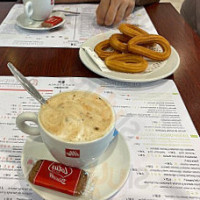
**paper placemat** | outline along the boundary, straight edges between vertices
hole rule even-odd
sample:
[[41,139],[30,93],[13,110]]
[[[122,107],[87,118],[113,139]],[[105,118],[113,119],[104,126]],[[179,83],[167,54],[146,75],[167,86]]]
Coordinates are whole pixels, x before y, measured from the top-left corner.
[[[23,4],[15,4],[12,8],[7,16],[0,26],[0,46],[23,47],[54,47],[79,48],[81,44],[91,37],[98,34],[113,30],[117,31],[117,27],[106,27],[97,25],[95,16],[97,5],[95,4],[63,4],[55,5],[54,10],[68,10],[78,12],[81,14],[77,16],[66,16],[66,22],[62,28],[49,31],[37,31],[22,29],[16,25],[16,20],[19,15],[23,14]],[[143,7],[138,7],[128,18],[125,22],[128,23],[132,23],[137,25],[143,29],[150,33],[157,33],[146,11]]]
[[[31,82],[40,92],[46,98],[47,98],[59,92],[81,89],[95,92],[101,95],[109,101],[115,110],[117,118],[116,127],[124,137],[129,145],[131,157],[131,167],[129,177],[122,189],[113,197],[113,200],[139,200],[143,199],[160,200],[200,199],[200,140],[197,132],[192,122],[175,84],[172,80],[162,80],[145,84],[135,83],[122,83],[106,79],[71,77],[66,78],[36,77],[27,77]],[[19,200],[19,199],[42,200],[39,196],[31,190],[23,175],[20,162],[22,149],[27,136],[16,128],[15,121],[17,115],[25,111],[37,112],[39,108],[40,104],[30,96],[13,77],[0,77],[0,126],[1,130],[0,147],[0,176],[1,180],[0,187],[0,199]],[[105,165],[106,170],[106,174],[99,175],[100,183],[114,185],[121,179],[119,173],[119,180],[112,177],[112,169],[107,169]]]

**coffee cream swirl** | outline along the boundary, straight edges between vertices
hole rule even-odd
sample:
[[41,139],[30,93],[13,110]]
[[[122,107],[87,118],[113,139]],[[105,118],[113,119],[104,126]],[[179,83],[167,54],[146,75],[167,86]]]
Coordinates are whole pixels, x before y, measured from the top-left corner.
[[64,141],[73,142],[82,142],[91,141],[101,137],[105,135],[110,127],[113,123],[114,118],[113,114],[112,109],[103,99],[96,94],[88,92],[80,91],[72,91],[58,94],[49,99],[46,104],[42,105],[42,107],[39,115],[41,123],[45,129],[53,135]]

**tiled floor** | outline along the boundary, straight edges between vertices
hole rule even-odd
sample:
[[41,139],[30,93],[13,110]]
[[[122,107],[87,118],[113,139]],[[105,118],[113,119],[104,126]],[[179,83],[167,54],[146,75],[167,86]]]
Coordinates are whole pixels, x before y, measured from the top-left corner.
[[176,8],[179,13],[180,11],[180,10],[182,3],[184,0],[160,0],[161,4],[163,2],[169,2]]

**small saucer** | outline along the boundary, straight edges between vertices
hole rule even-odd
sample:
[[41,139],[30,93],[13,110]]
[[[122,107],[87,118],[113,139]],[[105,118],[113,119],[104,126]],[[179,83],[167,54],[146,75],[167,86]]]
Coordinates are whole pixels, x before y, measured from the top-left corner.
[[[42,187],[29,183],[32,189],[39,195],[44,199],[53,200],[57,199],[61,200],[78,199],[85,200],[92,199],[96,200],[107,199],[111,197],[117,193],[122,187],[126,181],[128,177],[130,169],[130,154],[128,146],[125,140],[120,133],[114,139],[104,154],[100,158],[94,166],[84,169],[89,173],[89,177],[88,181],[87,186],[83,195],[79,197],[75,197],[59,192]],[[21,161],[22,168],[26,181],[28,178],[28,174],[33,165],[32,161],[36,161],[42,159],[51,160],[56,161],[52,156],[47,149],[40,136],[36,137],[28,136],[23,149]]]
[[57,28],[63,26],[65,22],[65,18],[64,14],[60,12],[55,12],[57,13],[52,13],[50,17],[53,16],[58,16],[63,18],[63,21],[56,25],[52,27],[42,27],[41,25],[43,21],[36,21],[29,18],[27,18],[27,17],[24,13],[18,16],[16,20],[16,24],[20,27],[27,30],[42,31],[46,31]]

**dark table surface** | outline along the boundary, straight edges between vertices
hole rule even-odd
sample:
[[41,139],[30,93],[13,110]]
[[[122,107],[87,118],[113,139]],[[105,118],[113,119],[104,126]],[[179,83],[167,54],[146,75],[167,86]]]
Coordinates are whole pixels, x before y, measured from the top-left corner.
[[[161,3],[159,4],[153,4],[146,7],[146,9],[158,33],[168,39],[171,44],[177,51],[180,57],[180,66],[174,74],[167,78],[173,79],[179,90],[188,111],[199,134],[200,132],[200,66],[200,38],[189,26],[170,3]],[[7,67],[7,62],[9,61],[14,63],[25,76],[52,76],[59,77],[57,76],[91,77],[99,77],[97,75],[87,69],[82,63],[78,54],[79,49],[65,48],[34,48],[0,47],[0,75],[11,75],[11,74]],[[5,18],[10,9],[14,4],[14,2],[0,2],[0,23]]]

